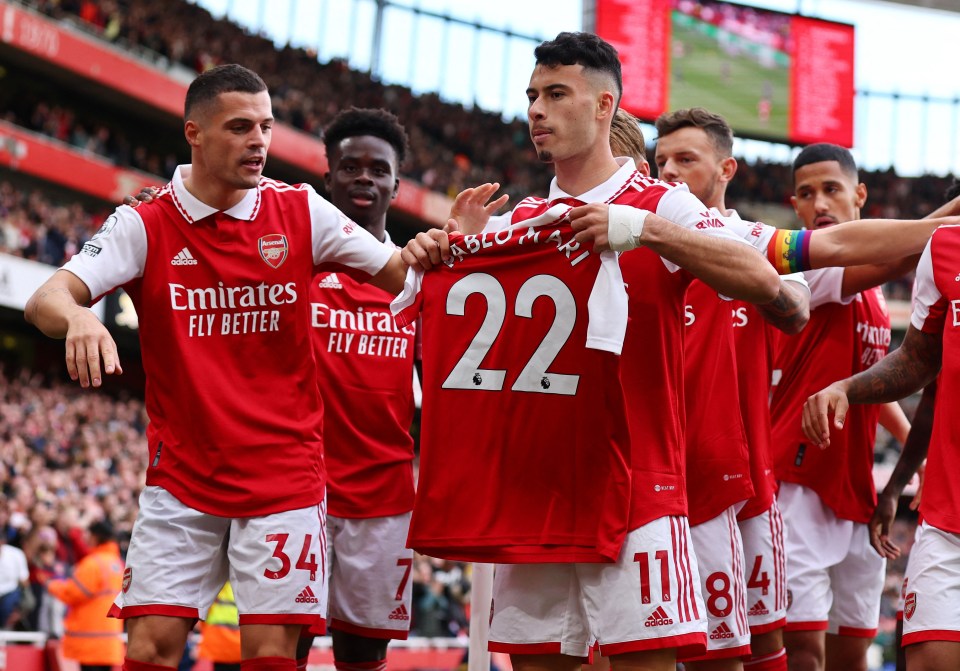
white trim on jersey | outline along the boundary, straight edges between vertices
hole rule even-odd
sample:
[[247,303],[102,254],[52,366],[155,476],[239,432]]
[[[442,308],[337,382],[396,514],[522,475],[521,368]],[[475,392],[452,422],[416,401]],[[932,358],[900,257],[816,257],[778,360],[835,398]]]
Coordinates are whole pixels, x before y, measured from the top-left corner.
[[917,266],[913,301],[914,305],[910,323],[915,329],[922,330],[924,324],[930,313],[930,308],[942,299],[942,295],[936,284],[932,262],[931,239],[926,245]]

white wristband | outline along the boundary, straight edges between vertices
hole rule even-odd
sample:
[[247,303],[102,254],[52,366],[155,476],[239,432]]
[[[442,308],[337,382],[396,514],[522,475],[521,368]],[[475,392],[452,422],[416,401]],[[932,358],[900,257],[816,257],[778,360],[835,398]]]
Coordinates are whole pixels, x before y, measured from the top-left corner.
[[608,240],[611,249],[615,251],[627,251],[641,246],[641,237],[645,220],[650,211],[629,206],[612,204],[608,209]]

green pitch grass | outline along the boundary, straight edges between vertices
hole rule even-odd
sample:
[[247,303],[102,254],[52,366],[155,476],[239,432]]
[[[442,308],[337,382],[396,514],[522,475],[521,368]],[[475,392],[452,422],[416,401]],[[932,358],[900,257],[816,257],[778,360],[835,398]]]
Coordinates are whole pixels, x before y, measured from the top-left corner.
[[[673,42],[683,42],[683,53],[679,56],[675,50],[672,56],[669,110],[699,106],[724,116],[738,135],[787,138],[788,133],[789,68],[782,64],[767,69],[748,53],[731,55],[724,52],[717,41],[688,26],[681,25],[675,20],[673,24]],[[765,124],[760,120],[758,110],[763,95],[769,96],[771,103],[769,118]]]

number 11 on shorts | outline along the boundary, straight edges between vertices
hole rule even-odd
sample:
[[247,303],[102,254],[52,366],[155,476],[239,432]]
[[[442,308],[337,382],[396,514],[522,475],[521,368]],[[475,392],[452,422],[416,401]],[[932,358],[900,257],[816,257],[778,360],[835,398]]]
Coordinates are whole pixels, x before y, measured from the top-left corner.
[[[640,568],[641,586],[641,593],[642,603],[647,604],[651,604],[650,569],[650,560],[648,552],[642,552],[634,554],[634,561],[638,563]],[[670,580],[668,558],[668,553],[665,549],[654,552],[655,561],[659,562],[660,574],[661,601],[671,601]]]

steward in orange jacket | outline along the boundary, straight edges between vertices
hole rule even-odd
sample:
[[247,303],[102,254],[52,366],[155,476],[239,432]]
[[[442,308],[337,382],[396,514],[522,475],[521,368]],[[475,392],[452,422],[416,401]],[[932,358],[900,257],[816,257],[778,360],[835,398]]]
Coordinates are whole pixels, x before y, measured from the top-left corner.
[[108,618],[107,614],[122,585],[124,567],[113,528],[107,521],[99,521],[90,525],[88,531],[93,540],[91,552],[78,562],[71,577],[47,582],[47,591],[69,607],[64,622],[63,656],[78,661],[83,671],[123,664],[124,646],[122,639],[123,623],[118,619]]
[[213,662],[214,671],[240,671],[241,651],[238,611],[230,581],[226,582],[218,594],[214,603],[210,608],[202,625],[199,652],[199,657]]

